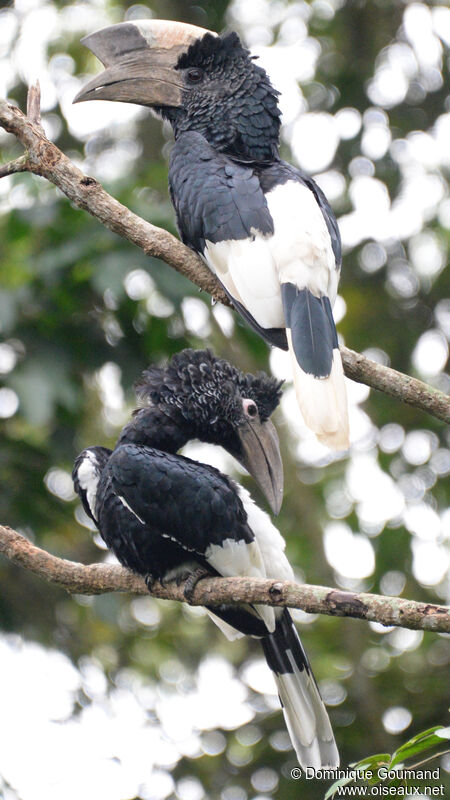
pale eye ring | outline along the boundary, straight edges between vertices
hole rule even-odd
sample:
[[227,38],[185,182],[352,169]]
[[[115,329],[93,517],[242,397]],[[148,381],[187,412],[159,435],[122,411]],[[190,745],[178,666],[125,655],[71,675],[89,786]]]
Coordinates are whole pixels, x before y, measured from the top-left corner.
[[253,400],[249,399],[243,399],[242,403],[244,412],[245,415],[250,418],[255,418],[258,414],[258,408],[256,404]]

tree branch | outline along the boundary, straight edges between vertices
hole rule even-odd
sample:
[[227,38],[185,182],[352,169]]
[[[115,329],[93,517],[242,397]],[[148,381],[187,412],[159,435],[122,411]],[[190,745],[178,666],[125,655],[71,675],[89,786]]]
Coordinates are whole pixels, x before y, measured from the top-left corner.
[[[38,90],[34,87],[30,88],[29,107],[32,111],[32,119],[28,118],[18,108],[0,99],[0,126],[15,136],[27,151],[26,156],[0,168],[0,177],[19,171],[28,171],[46,178],[61,190],[77,207],[85,210],[115,233],[135,244],[148,255],[159,258],[182,274],[215,299],[229,306],[230,302],[217,279],[204,264],[199,257],[168,232],[155,226],[139,217],[108,194],[96,179],[85,175],[52,143],[46,138],[40,123]],[[450,399],[442,392],[416,379],[374,362],[362,355],[344,347],[341,349],[345,373],[349,377],[416,407],[446,422],[450,423]]]
[[[438,605],[417,602],[401,598],[381,596],[371,594],[347,592],[332,588],[243,577],[228,578],[208,578],[200,581],[193,592],[192,605],[206,605],[212,607],[223,604],[238,605],[244,603],[254,603],[299,608],[311,613],[350,617],[377,622],[387,626],[394,626],[438,632],[450,632],[450,609]],[[0,551],[12,562],[32,572],[43,579],[76,594],[99,594],[114,591],[146,595],[148,590],[143,579],[121,566],[101,564],[84,565],[56,557],[37,547],[24,537],[7,526],[0,525]],[[164,586],[156,582],[151,593],[154,597],[185,602],[182,585],[171,583]]]

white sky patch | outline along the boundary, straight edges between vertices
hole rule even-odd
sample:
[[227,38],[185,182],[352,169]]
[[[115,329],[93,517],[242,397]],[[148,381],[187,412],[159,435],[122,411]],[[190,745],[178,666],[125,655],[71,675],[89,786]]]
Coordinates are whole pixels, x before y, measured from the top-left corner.
[[72,501],[76,496],[73,486],[73,482],[70,473],[58,467],[52,467],[46,474],[44,478],[45,485],[50,492],[64,501]]
[[245,469],[239,465],[235,459],[221,447],[194,440],[185,445],[181,451],[184,456],[191,459],[214,467],[225,474],[232,474],[238,472],[242,475],[246,473]]
[[[152,800],[164,799],[173,782],[165,769],[174,767],[181,755],[196,757],[202,753],[199,732],[218,728],[234,729],[253,720],[254,712],[247,703],[247,690],[229,663],[219,656],[202,660],[194,686],[188,689],[165,683],[152,692],[152,685],[129,670],[118,674],[116,687],[108,693],[106,679],[102,667],[91,656],[81,659],[79,672],[63,654],[23,641],[17,636],[0,637],[0,653],[3,680],[0,686],[0,705],[2,709],[2,724],[9,732],[0,749],[0,772],[23,800],[80,800],[96,800],[100,796],[112,800],[125,800],[140,794],[139,787],[145,784]],[[76,696],[81,687],[94,702],[84,707],[76,717],[72,717]],[[158,721],[149,721],[148,710],[156,710]]]
[[178,694],[171,697],[161,697],[156,704],[156,709],[162,725],[163,732],[173,741],[177,742],[187,739],[195,730],[208,730],[220,727],[227,729],[234,729],[250,721],[255,715],[246,702],[247,694],[245,686],[236,678],[233,668],[225,659],[218,657],[208,657],[201,662],[197,675],[196,688],[187,694]]
[[389,633],[387,638],[389,646],[394,651],[396,655],[406,652],[411,652],[417,649],[423,641],[424,633],[423,631],[411,630],[397,627],[396,629]]
[[394,735],[402,732],[412,723],[412,714],[407,708],[399,707],[392,707],[385,711],[382,717],[382,722],[384,727],[387,732]]
[[122,409],[124,402],[124,393],[121,384],[121,369],[115,362],[106,362],[98,371],[96,376],[98,386],[100,391],[103,404],[108,407],[114,410],[118,410]]
[[445,367],[448,357],[448,344],[445,338],[441,332],[437,330],[430,330],[420,336],[412,354],[412,363],[416,370],[423,375],[427,377],[432,377],[438,375]]
[[134,300],[142,300],[147,298],[155,287],[154,281],[153,280],[149,273],[142,269],[138,268],[128,272],[124,279],[124,287],[129,297]]
[[326,172],[323,172],[315,176],[315,180],[325,194],[329,202],[333,203],[344,195],[346,188],[346,181],[344,175],[336,170],[332,169]]
[[13,347],[9,344],[5,342],[0,344],[0,374],[6,374],[13,370],[17,362],[17,355]]
[[407,462],[415,466],[418,466],[426,463],[429,459],[433,450],[438,446],[438,439],[427,431],[423,430],[416,430],[408,433],[405,438],[402,448],[402,453]]
[[445,246],[439,237],[432,231],[426,230],[412,237],[409,243],[409,253],[412,264],[420,275],[426,277],[436,277],[442,270],[445,266],[446,258]]
[[19,399],[16,393],[13,389],[6,387],[0,389],[0,418],[6,419],[12,417],[17,411],[19,407]]
[[338,111],[335,116],[335,121],[340,138],[344,140],[354,138],[359,132],[361,128],[362,120],[360,112],[357,109],[349,107],[345,107]]
[[361,146],[362,153],[370,159],[377,160],[383,157],[386,153],[390,145],[392,136],[389,127],[385,124],[377,124],[369,124],[365,129],[362,137]]
[[413,573],[415,577],[422,585],[429,586],[433,586],[439,584],[446,577],[450,564],[450,556],[447,548],[434,542],[426,541],[421,541],[415,538],[412,542],[413,560]]
[[434,310],[435,317],[437,322],[441,329],[448,339],[450,339],[450,299],[445,298],[445,299],[439,301],[436,306]]
[[379,439],[378,443],[380,448],[383,452],[390,453],[398,451],[404,442],[405,434],[403,427],[396,423],[389,423],[383,426],[379,432]]
[[328,561],[335,571],[347,578],[360,579],[370,576],[373,572],[375,567],[375,554],[371,543],[367,537],[361,534],[354,534],[349,526],[342,522],[334,522],[325,526],[324,536],[325,552]]
[[205,338],[211,334],[210,311],[206,304],[201,299],[190,297],[185,297],[182,301],[181,308],[185,325],[190,332],[201,338]]
[[348,466],[346,476],[349,494],[357,502],[357,513],[361,522],[372,525],[383,524],[392,519],[398,518],[404,508],[404,497],[392,478],[382,470],[377,461],[375,452],[358,454],[354,457]]
[[339,142],[339,133],[333,116],[326,112],[311,112],[303,115],[299,118],[293,127],[290,136],[290,144],[295,158],[300,167],[310,172],[319,172],[328,168],[334,158]]
[[277,689],[274,677],[264,658],[249,660],[245,663],[241,671],[242,677],[245,683],[256,692],[267,695],[277,695]]
[[219,303],[213,306],[212,313],[224,335],[229,339],[233,334],[235,326],[235,319],[232,311],[228,308]]

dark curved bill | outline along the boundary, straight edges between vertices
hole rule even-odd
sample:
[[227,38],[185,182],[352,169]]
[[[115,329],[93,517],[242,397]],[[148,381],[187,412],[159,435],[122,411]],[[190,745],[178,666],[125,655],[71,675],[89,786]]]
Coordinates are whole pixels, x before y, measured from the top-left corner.
[[241,443],[242,453],[239,459],[261,488],[274,514],[278,514],[281,507],[283,496],[283,469],[277,432],[272,422],[268,420],[262,423],[258,420],[249,420],[238,428],[238,435]]
[[155,105],[178,106],[181,102],[183,85],[182,76],[175,68],[181,54],[186,51],[191,44],[208,33],[215,34],[200,27],[178,22],[165,20],[138,20],[133,22],[126,22],[106,27],[82,39],[82,43],[91,50],[104,65],[106,69],[90,81],[74,98],[74,103],[89,100],[109,100],[135,103],[150,106]]

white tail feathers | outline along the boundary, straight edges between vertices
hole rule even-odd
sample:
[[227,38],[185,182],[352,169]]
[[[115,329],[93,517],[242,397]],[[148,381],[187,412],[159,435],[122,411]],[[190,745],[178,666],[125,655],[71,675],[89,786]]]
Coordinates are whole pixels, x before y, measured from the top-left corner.
[[287,728],[299,762],[302,767],[323,768],[336,768],[339,764],[339,755],[327,711],[321,697],[305,652],[294,626],[289,612],[285,609],[277,621],[276,632],[263,638],[262,645],[267,662],[273,673],[277,686]]
[[280,674],[274,674],[287,728],[300,765],[305,768],[310,767],[318,769],[339,767],[339,755],[329,719],[312,674],[305,670],[301,671],[294,669],[294,673]]
[[287,327],[286,332],[293,369],[294,383],[298,403],[306,424],[316,435],[320,442],[334,450],[346,450],[349,446],[349,429],[347,396],[341,356],[337,347],[333,351],[333,359],[331,372],[328,378],[317,378],[303,371],[297,361],[292,344],[291,331]]

